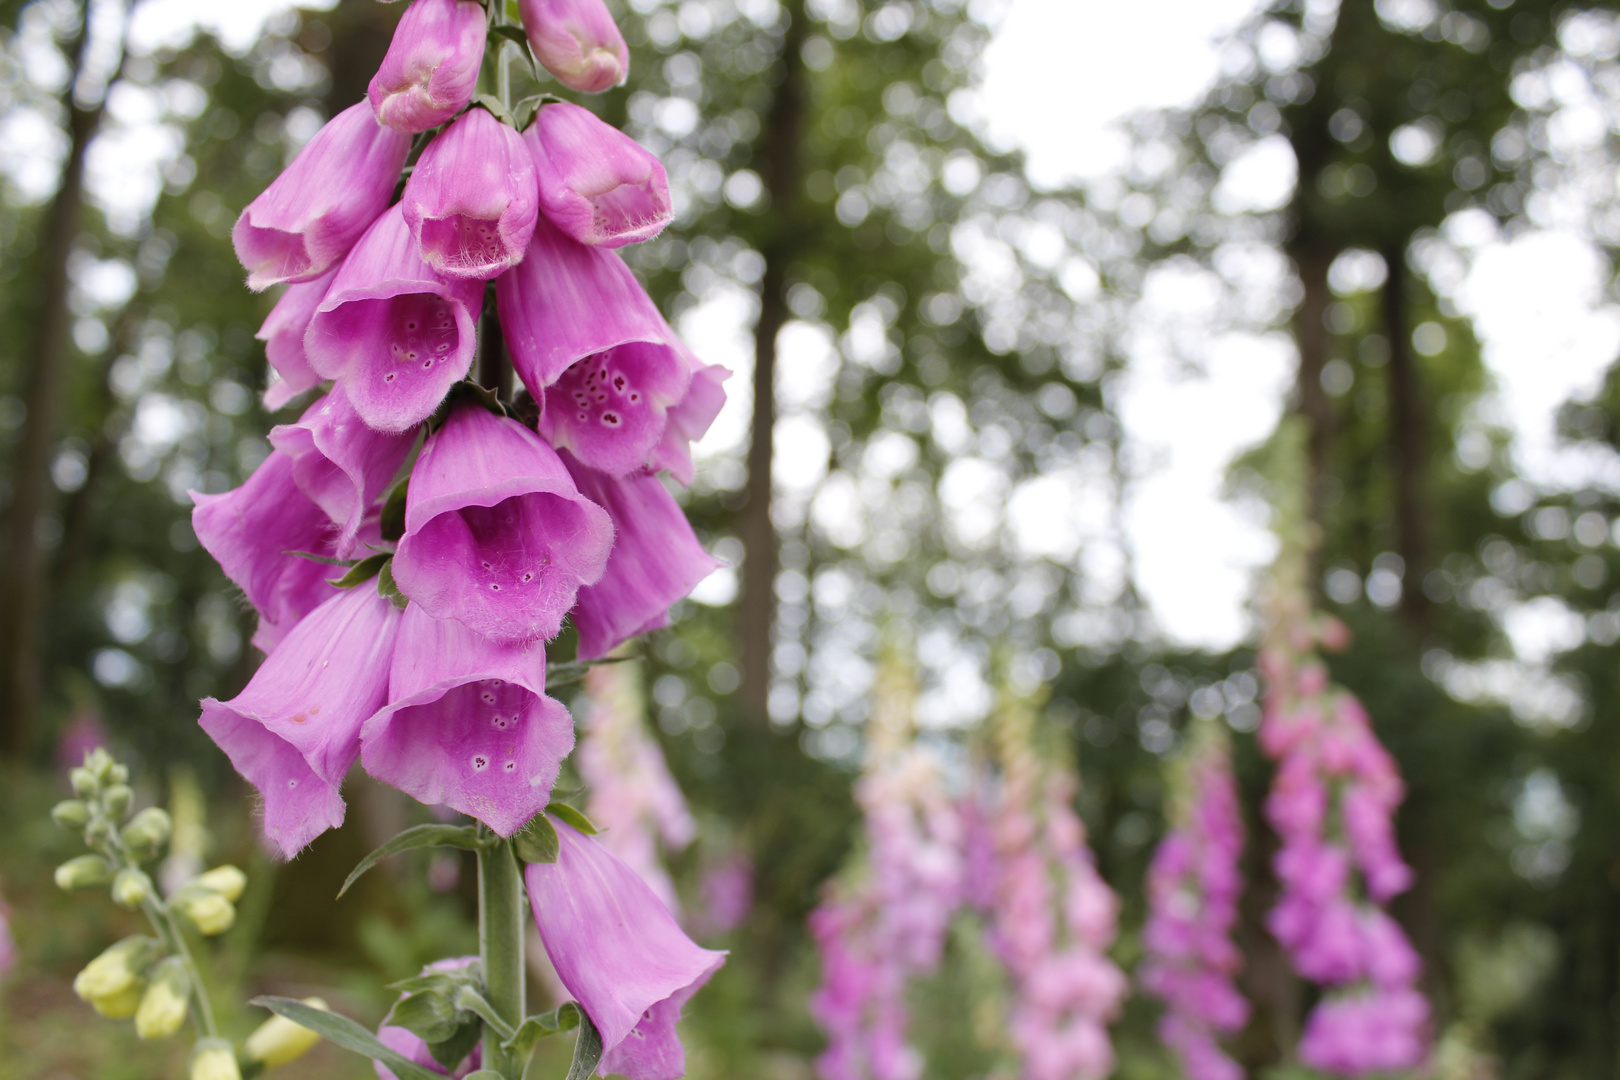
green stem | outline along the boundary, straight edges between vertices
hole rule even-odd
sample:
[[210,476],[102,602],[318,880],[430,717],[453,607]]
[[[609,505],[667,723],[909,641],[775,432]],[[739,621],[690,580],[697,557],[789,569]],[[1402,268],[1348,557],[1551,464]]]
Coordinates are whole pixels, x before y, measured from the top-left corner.
[[149,920],[175,956],[179,957],[187,970],[193,1002],[193,1017],[201,1037],[218,1038],[219,1034],[207,992],[202,980],[200,970],[191,953],[183,932],[171,909],[165,903],[149,897],[143,904],[143,909]]
[[[480,952],[484,971],[486,1000],[512,1030],[521,1026],[526,1007],[524,948],[524,898],[520,868],[510,842],[503,839],[478,851],[479,913]],[[501,1048],[501,1038],[491,1026],[486,1026],[483,1044],[482,1067],[497,1072],[506,1080],[521,1080],[525,1064],[519,1053]]]

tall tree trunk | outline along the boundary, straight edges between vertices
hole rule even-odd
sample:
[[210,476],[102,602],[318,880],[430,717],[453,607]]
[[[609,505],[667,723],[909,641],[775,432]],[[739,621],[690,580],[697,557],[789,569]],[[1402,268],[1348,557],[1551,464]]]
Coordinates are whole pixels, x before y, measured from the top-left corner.
[[788,268],[803,242],[795,211],[800,185],[800,151],[805,115],[805,70],[801,55],[807,28],[802,0],[790,0],[785,6],[789,21],[779,60],[779,81],[765,122],[760,167],[773,224],[764,252],[765,264],[760,293],[760,311],[754,334],[753,410],[745,504],[737,525],[745,553],[736,625],[741,665],[740,700],[744,715],[751,724],[767,722],[772,633],[775,620],[774,584],[779,564],[779,542],[771,516],[775,410],[774,379],[777,337],[789,315],[786,298]]
[[1429,623],[1428,601],[1420,586],[1427,558],[1427,531],[1424,513],[1424,426],[1426,419],[1418,373],[1412,354],[1408,306],[1409,280],[1403,243],[1389,245],[1381,252],[1388,270],[1382,294],[1383,323],[1389,345],[1388,384],[1390,436],[1389,445],[1395,492],[1394,525],[1396,552],[1403,561],[1406,571],[1399,613],[1410,628],[1420,633]]
[[1328,270],[1336,254],[1332,249],[1308,242],[1296,248],[1292,254],[1302,287],[1302,299],[1295,316],[1294,332],[1299,355],[1295,408],[1308,424],[1309,481],[1311,485],[1310,519],[1320,525],[1322,517],[1319,501],[1323,478],[1328,474],[1328,456],[1333,437],[1334,419],[1331,402],[1322,384],[1322,372],[1327,362],[1330,338],[1326,323],[1326,315],[1331,299],[1328,283]]
[[38,535],[40,524],[51,503],[51,469],[68,377],[70,334],[68,260],[81,223],[85,156],[103,114],[105,92],[89,107],[81,107],[74,95],[88,50],[88,5],[82,6],[79,29],[70,46],[74,76],[62,96],[68,118],[69,148],[58,190],[44,216],[32,339],[20,354],[28,373],[24,393],[26,420],[13,465],[13,490],[0,549],[0,668],[0,754],[15,757],[27,752],[40,695],[40,625],[49,597]]

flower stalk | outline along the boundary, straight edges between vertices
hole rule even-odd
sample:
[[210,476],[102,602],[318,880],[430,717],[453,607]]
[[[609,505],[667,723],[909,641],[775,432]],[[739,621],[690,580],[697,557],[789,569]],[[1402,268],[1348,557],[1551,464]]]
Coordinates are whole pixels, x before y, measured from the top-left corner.
[[[511,1030],[520,1027],[525,1015],[526,998],[524,952],[524,924],[526,912],[521,872],[510,841],[496,837],[484,827],[479,830],[494,842],[477,850],[480,955],[484,971],[486,1000]],[[518,1049],[507,1050],[493,1025],[486,1025],[482,1056],[483,1068],[497,1073],[505,1080],[521,1080],[526,1063]]]

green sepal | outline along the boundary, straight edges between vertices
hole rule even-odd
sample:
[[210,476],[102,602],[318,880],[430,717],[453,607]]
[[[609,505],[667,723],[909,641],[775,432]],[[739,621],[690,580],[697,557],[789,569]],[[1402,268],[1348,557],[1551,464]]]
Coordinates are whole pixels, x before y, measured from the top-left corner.
[[409,477],[407,476],[394,486],[390,491],[381,510],[379,524],[381,539],[386,542],[393,543],[401,539],[405,528],[405,514]]
[[539,1039],[578,1028],[580,1018],[583,1014],[575,1002],[567,1002],[546,1013],[527,1017],[512,1037],[503,1041],[502,1048],[515,1051],[520,1058],[527,1059]]
[[515,119],[509,110],[496,96],[489,94],[477,94],[472,98],[471,105],[475,107],[482,107],[503,123],[509,126],[515,127]]
[[488,32],[492,45],[497,37],[508,40],[527,50],[527,38],[519,27],[508,25],[490,26]]
[[298,550],[284,550],[279,554],[296,557],[326,565],[352,567],[356,566],[356,561],[351,559],[341,559]]
[[392,561],[391,556],[381,567],[377,576],[377,587],[379,595],[390,602],[396,609],[403,610],[409,605],[409,599],[399,587],[392,572]]
[[552,802],[547,805],[546,810],[554,816],[568,824],[580,832],[587,835],[596,835],[599,831],[584,813],[578,809],[568,804],[560,802]]
[[574,1003],[569,1003],[578,1017],[578,1030],[572,1063],[565,1080],[589,1080],[594,1074],[604,1052],[601,1036],[596,1027],[587,1014]]
[[[439,988],[415,992],[398,1000],[384,1020],[384,1025],[406,1028],[429,1044],[444,1042],[457,1036],[460,1028],[477,1018],[456,1008],[449,994]],[[459,1062],[459,1056],[449,1064]]]
[[543,811],[529,821],[512,839],[515,851],[522,860],[528,863],[550,864],[557,861],[559,854],[559,840],[555,830]]
[[465,850],[477,850],[487,845],[480,841],[473,827],[442,824],[425,824],[406,830],[365,856],[344,882],[338,894],[339,899],[358,878],[384,858],[406,851],[427,847],[453,847]]
[[386,562],[392,557],[391,553],[377,553],[355,563],[343,577],[328,583],[337,588],[344,589],[357,587],[377,576]]
[[444,424],[454,406],[463,401],[475,401],[494,415],[505,418],[508,413],[497,392],[468,379],[452,385],[434,412],[424,423],[427,434],[432,435]]
[[551,689],[580,681],[593,667],[642,659],[640,655],[609,657],[587,661],[576,661],[548,663],[546,673],[546,689]]
[[418,1065],[382,1044],[374,1033],[345,1016],[310,1006],[297,999],[273,996],[260,996],[250,1000],[248,1004],[264,1008],[318,1034],[327,1040],[343,1048],[381,1062],[400,1080],[443,1080],[443,1076]]

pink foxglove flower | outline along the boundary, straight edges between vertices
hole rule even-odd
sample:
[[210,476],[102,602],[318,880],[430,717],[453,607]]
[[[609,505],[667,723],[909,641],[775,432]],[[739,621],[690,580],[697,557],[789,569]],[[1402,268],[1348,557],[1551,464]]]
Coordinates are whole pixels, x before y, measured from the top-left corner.
[[415,0],[401,17],[380,68],[368,86],[368,98],[378,122],[406,134],[420,133],[449,121],[471,101],[484,55],[488,20],[484,7],[475,0]]
[[536,166],[522,137],[484,108],[473,108],[459,117],[425,149],[406,184],[401,205],[405,221],[425,263],[447,278],[486,281],[520,262],[534,229],[538,211]]
[[410,604],[402,617],[389,678],[389,704],[366,721],[361,734],[364,766],[369,774],[429,805],[442,804],[480,820],[503,837],[515,833],[546,805],[561,762],[574,746],[574,728],[566,708],[545,694],[545,653],[541,642],[494,643],[452,620],[435,619],[418,604]]
[[467,376],[476,347],[475,324],[482,309],[483,285],[476,281],[452,281],[440,276],[420,258],[398,204],[383,214],[349,254],[309,325],[304,347],[311,366],[324,377],[341,380],[352,404],[367,423],[381,431],[403,432],[430,416],[452,384]]
[[691,485],[695,470],[690,445],[708,431],[727,399],[722,383],[730,377],[730,371],[718,364],[695,368],[686,394],[667,410],[664,435],[652,452],[649,468],[655,471],[667,470],[673,478],[683,485]]
[[607,512],[580,495],[558,455],[522,423],[493,415],[475,402],[457,404],[442,427],[428,440],[414,467],[407,496],[404,532],[392,568],[402,592],[436,618],[457,619],[475,632],[498,641],[522,641],[555,637],[581,586],[601,580],[613,541],[613,525]]
[[[433,1057],[427,1043],[407,1028],[385,1025],[378,1030],[378,1041],[424,1069],[459,1080],[480,1068],[482,1059],[481,1046],[475,1045],[467,1057],[452,1070],[444,1068]],[[428,965],[422,970],[421,975],[462,970],[480,961],[476,955],[438,961]],[[373,1061],[373,1067],[379,1080],[397,1080],[395,1074],[381,1063]],[[401,995],[401,1001],[410,995]]]
[[266,343],[266,355],[276,377],[265,391],[263,401],[266,409],[272,411],[280,409],[295,397],[318,384],[322,379],[310,365],[304,351],[304,337],[311,319],[325,295],[336,272],[336,267],[312,281],[289,285],[255,336]]
[[525,878],[540,936],[560,980],[599,1030],[605,1051],[600,1067],[602,1075],[621,1073],[631,1080],[674,1080],[684,1074],[684,1051],[674,1028],[685,1003],[722,965],[727,954],[700,948],[684,934],[665,905],[633,871],[598,842],[560,821],[553,822],[561,845],[556,863],[526,865]]
[[667,413],[689,394],[695,364],[624,262],[614,252],[575,243],[541,219],[523,262],[497,280],[497,305],[504,334],[518,374],[543,408],[540,431],[554,447],[570,450],[582,464],[618,477],[647,466],[666,433]]
[[525,136],[537,166],[541,208],[550,221],[567,236],[581,243],[616,248],[653,238],[670,222],[673,213],[666,172],[659,159],[624,133],[601,120],[585,108],[564,101],[543,105]]
[[342,568],[319,563],[287,552],[335,556],[335,530],[328,515],[298,487],[293,456],[274,450],[241,487],[216,495],[190,493],[195,505],[191,523],[199,541],[259,613],[261,623],[253,643],[268,653],[301,618],[331,597],[328,581],[342,576]]
[[9,920],[10,912],[4,902],[0,899],[0,982],[4,981],[7,976],[16,966],[18,957],[17,949]]
[[584,679],[590,703],[575,765],[590,795],[585,809],[600,830],[600,842],[646,882],[673,913],[681,914],[673,883],[660,858],[660,845],[673,852],[686,848],[696,836],[696,826],[682,792],[668,769],[661,747],[646,731],[639,673],[633,663],[620,663],[590,668]]
[[292,629],[236,698],[223,703],[211,698],[203,701],[200,725],[264,799],[265,836],[290,858],[322,831],[342,824],[345,809],[338,787],[360,753],[361,724],[386,702],[389,667],[400,613],[369,584],[335,594]]
[[522,23],[536,58],[549,72],[570,89],[586,93],[600,93],[624,83],[628,73],[629,55],[626,43],[602,0],[519,0]]
[[300,491],[323,510],[338,530],[332,546],[338,558],[348,558],[354,553],[363,519],[398,471],[414,441],[414,433],[394,434],[372,430],[358,415],[341,386],[337,386],[307,410],[297,423],[273,427],[268,438],[272,446],[293,459],[293,480]]
[[388,205],[411,145],[409,136],[378,124],[368,104],[362,101],[334,117],[305,145],[289,166],[243,211],[231,234],[239,260],[249,272],[248,286],[257,292],[280,282],[310,282],[338,263]]
[[648,472],[634,473],[619,479],[581,466],[564,452],[563,458],[582,495],[607,511],[617,532],[606,569],[599,581],[581,588],[572,618],[580,634],[578,654],[582,660],[602,657],[622,642],[662,622],[668,609],[723,563],[704,552],[682,510],[656,475]]

